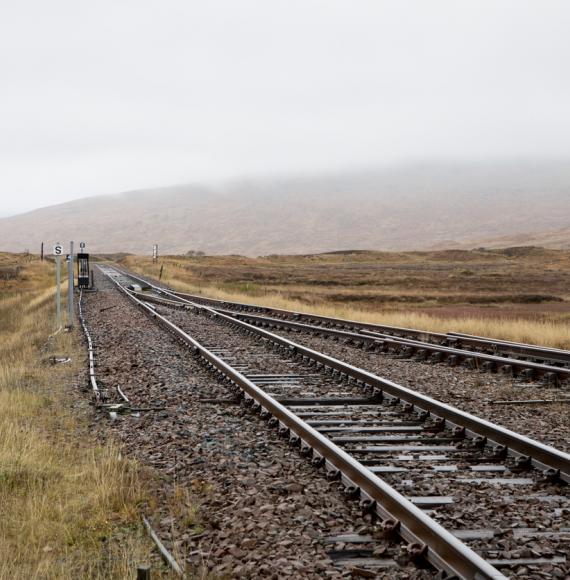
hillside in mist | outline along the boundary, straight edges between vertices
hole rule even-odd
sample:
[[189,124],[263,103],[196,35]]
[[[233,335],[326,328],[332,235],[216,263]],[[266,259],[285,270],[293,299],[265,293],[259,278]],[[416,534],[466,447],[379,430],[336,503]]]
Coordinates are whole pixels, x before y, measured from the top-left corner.
[[87,198],[18,215],[0,220],[0,250],[20,251],[26,248],[36,252],[41,242],[85,240],[91,252],[116,252],[149,253],[153,243],[159,243],[161,253],[184,253],[190,250],[200,250],[210,254],[233,253],[252,255],[275,253],[304,253],[346,249],[370,249],[399,250],[462,247],[487,243],[493,246],[543,244],[549,247],[570,247],[570,164],[560,162],[461,164],[405,166],[390,170],[291,179],[242,181],[214,189],[197,185],[169,187]]

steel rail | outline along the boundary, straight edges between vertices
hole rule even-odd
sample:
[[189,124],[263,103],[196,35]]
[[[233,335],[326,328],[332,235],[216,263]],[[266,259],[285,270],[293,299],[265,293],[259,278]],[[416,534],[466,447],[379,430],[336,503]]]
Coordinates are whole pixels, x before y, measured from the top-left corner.
[[[489,363],[497,370],[502,369],[517,369],[524,372],[529,370],[540,376],[545,376],[554,382],[570,378],[570,370],[530,361],[520,361],[515,359],[445,346],[438,344],[422,342],[404,338],[398,338],[388,335],[362,330],[358,333],[345,330],[319,326],[278,318],[272,318],[258,314],[244,313],[215,307],[215,311],[243,320],[249,320],[256,324],[300,330],[323,335],[330,335],[349,340],[381,346],[388,344],[403,347],[410,347],[416,353],[423,351],[445,355],[445,359],[450,361],[452,357],[465,360],[476,360]],[[149,302],[162,303],[171,307],[179,306],[185,302],[179,297],[175,300],[166,299],[143,293],[136,293],[140,298]]]
[[[350,377],[364,385],[378,389],[419,409],[435,415],[450,423],[455,427],[464,428],[472,436],[485,438],[488,444],[492,444],[519,459],[521,464],[525,462],[543,471],[551,477],[559,478],[566,483],[570,483],[570,455],[562,451],[460,410],[369,372],[294,342],[256,326],[219,312],[212,308],[194,303],[176,296],[172,292],[161,288],[161,293],[177,298],[182,303],[186,303],[191,307],[203,309],[213,315],[232,322],[277,344],[299,355],[316,362],[345,376]],[[138,278],[130,274],[125,275],[135,279]]]
[[402,338],[398,338],[378,333],[363,331],[359,333],[322,327],[309,324],[245,313],[215,308],[216,311],[236,318],[255,321],[259,323],[265,323],[270,326],[279,326],[285,328],[295,328],[309,332],[332,335],[351,340],[380,344],[390,344],[411,347],[417,352],[422,350],[447,355],[447,358],[454,356],[460,358],[484,361],[493,363],[497,368],[508,367],[524,370],[529,369],[541,375],[566,379],[570,378],[570,370],[534,362],[516,360],[505,357],[460,349]]
[[447,340],[447,334],[395,326],[364,322],[348,319],[344,319],[311,313],[301,312],[259,305],[245,303],[235,302],[179,292],[172,293],[182,298],[189,297],[191,300],[213,302],[228,306],[230,305],[259,312],[272,313],[295,317],[306,317],[311,319],[333,324],[343,327],[351,327],[367,329],[372,328],[388,333],[397,333],[412,334],[418,337],[435,338],[442,340]]
[[502,340],[455,332],[441,333],[374,323],[369,323],[289,310],[211,298],[180,292],[173,292],[178,296],[200,302],[200,301],[234,307],[259,313],[265,313],[307,319],[335,325],[344,328],[356,328],[366,330],[371,330],[394,336],[406,337],[435,344],[446,344],[454,348],[472,347],[490,350],[495,353],[502,351],[513,356],[521,356],[554,362],[570,366],[570,351],[530,344]]
[[[348,332],[357,328],[361,334],[378,332],[378,339],[397,341],[410,341],[409,346],[427,351],[454,354],[462,358],[475,358],[502,365],[502,358],[509,359],[511,367],[536,371],[554,381],[570,379],[570,368],[514,358],[522,355],[530,358],[564,364],[570,363],[570,351],[490,339],[457,333],[444,334],[405,328],[367,323],[287,310],[227,301],[178,292],[159,287],[129,272],[128,275],[150,287],[157,292],[168,292],[173,299],[186,300],[185,296],[191,297],[194,301],[218,304],[222,306],[234,306],[257,313],[272,314],[292,317],[297,320],[306,318],[310,322],[318,321],[328,324],[332,324]],[[468,350],[469,347],[478,347],[484,350]],[[502,357],[500,353],[501,349],[506,349]],[[455,349],[456,353],[445,349]],[[331,327],[324,327],[332,331]]]
[[[515,355],[520,355],[563,363],[570,364],[570,351],[531,344],[491,338],[451,331],[447,333],[441,333],[374,323],[370,323],[321,315],[246,303],[236,302],[169,290],[173,296],[183,298],[187,297],[196,303],[201,301],[218,304],[222,306],[233,306],[261,313],[271,313],[298,318],[306,318],[336,325],[343,328],[348,327],[379,330],[390,336],[398,335],[413,336],[423,341],[431,339],[445,343],[450,342],[458,342],[489,349],[495,351],[501,348],[506,348]],[[129,271],[129,275],[158,290],[163,290],[144,279],[133,275]]]
[[[132,294],[102,268],[97,267],[111,280],[123,294],[157,322],[189,347],[195,355],[201,358],[226,377],[259,405],[259,410],[267,412],[278,420],[279,424],[301,439],[305,446],[311,449],[318,464],[323,459],[328,468],[341,472],[344,484],[358,487],[362,499],[372,502],[372,507],[384,522],[412,547],[422,553],[425,558],[437,568],[466,579],[481,580],[486,579],[503,580],[507,577],[477,554],[367,468],[256,385],[244,375],[232,367],[177,326]],[[205,306],[193,304],[196,308],[204,310],[214,316],[224,316]]]
[[506,349],[517,355],[527,356],[539,359],[546,359],[566,364],[570,364],[570,351],[566,350],[548,347],[543,347],[531,344],[497,339],[457,332],[448,332],[447,334],[449,343],[457,342],[477,345],[494,350]]

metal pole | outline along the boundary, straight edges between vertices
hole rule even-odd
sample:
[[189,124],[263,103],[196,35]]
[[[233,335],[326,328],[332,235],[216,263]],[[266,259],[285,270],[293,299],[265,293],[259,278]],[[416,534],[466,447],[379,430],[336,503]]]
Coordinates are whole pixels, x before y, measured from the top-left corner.
[[56,255],[56,284],[57,288],[56,295],[56,318],[57,328],[60,329],[62,324],[61,319],[61,260],[61,256]]
[[150,566],[142,565],[144,566],[138,566],[137,569],[137,580],[150,580],[151,578],[151,570]]
[[43,263],[44,257],[44,242],[41,242],[41,260]]
[[72,328],[74,324],[74,308],[73,304],[74,294],[74,280],[73,257],[73,242],[71,240],[70,245],[68,267],[68,321],[67,326]]

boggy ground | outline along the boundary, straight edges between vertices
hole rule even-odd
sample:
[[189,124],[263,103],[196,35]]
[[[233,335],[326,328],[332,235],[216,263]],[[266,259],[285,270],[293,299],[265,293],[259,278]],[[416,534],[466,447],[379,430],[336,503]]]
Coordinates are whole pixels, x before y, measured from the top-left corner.
[[[107,390],[111,399],[118,402],[116,387],[120,386],[135,407],[145,409],[139,415],[121,415],[113,422],[102,416],[95,426],[99,439],[116,439],[127,455],[154,469],[162,477],[158,503],[149,507],[151,518],[160,535],[179,561],[197,575],[212,574],[217,577],[332,578],[350,576],[351,572],[338,570],[326,554],[322,541],[343,532],[373,532],[369,516],[362,516],[356,502],[347,501],[337,483],[327,481],[322,471],[317,471],[263,422],[235,404],[214,404],[199,402],[204,398],[228,398],[231,394],[214,379],[180,346],[98,275],[99,292],[85,297],[85,312],[98,352],[98,380]],[[404,567],[386,572],[385,578],[429,577],[430,573],[417,570],[403,563]],[[384,557],[399,557],[398,547],[380,543]]]

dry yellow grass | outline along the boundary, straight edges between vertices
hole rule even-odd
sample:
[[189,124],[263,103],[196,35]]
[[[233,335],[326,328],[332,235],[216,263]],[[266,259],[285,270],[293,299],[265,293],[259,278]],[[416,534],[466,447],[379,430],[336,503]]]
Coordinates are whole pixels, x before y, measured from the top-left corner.
[[[507,340],[536,344],[558,348],[570,349],[570,326],[565,319],[539,320],[481,317],[439,317],[435,314],[426,314],[421,312],[406,310],[379,310],[363,309],[348,303],[341,305],[328,303],[324,300],[309,305],[303,302],[285,297],[278,290],[272,289],[262,294],[256,287],[254,292],[248,294],[246,286],[241,292],[233,292],[213,284],[196,283],[195,277],[181,261],[166,259],[162,281],[180,291],[203,295],[209,297],[298,311],[308,312],[341,318],[439,332],[455,331]],[[126,266],[137,272],[158,278],[159,268],[148,259],[136,257],[129,257],[126,262]]]
[[[135,564],[148,558],[150,545],[140,526],[140,504],[146,497],[145,484],[138,465],[123,458],[117,448],[96,446],[65,403],[65,384],[69,384],[83,363],[84,357],[76,336],[63,332],[48,341],[48,337],[54,330],[53,303],[53,267],[36,261],[24,265],[25,276],[20,280],[20,291],[12,284],[8,292],[0,292],[0,501],[2,516],[0,528],[0,579],[61,578],[125,578],[134,575]],[[72,356],[72,363],[53,366],[47,361],[52,354]]]

